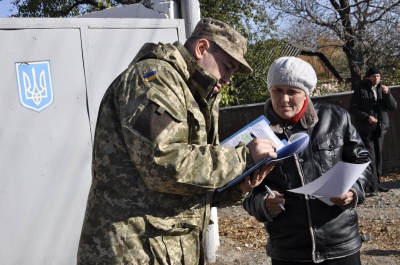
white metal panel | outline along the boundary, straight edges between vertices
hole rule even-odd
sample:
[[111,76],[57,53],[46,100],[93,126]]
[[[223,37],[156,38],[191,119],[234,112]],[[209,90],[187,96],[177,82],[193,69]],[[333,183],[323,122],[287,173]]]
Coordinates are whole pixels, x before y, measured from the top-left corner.
[[119,28],[115,29],[99,28],[90,28],[85,32],[83,42],[85,66],[86,71],[89,99],[89,109],[91,120],[92,132],[94,133],[97,114],[100,102],[106,90],[112,82],[120,73],[126,69],[133,59],[138,51],[145,42],[152,42],[156,43],[161,42],[172,43],[178,40],[178,33],[176,28],[154,28],[150,29],[130,28]]
[[[91,140],[89,121],[86,108],[86,91],[80,41],[80,33],[78,29],[22,29],[18,30],[0,30],[0,43],[2,54],[0,61],[1,96],[0,101],[0,121],[2,125],[0,140],[1,151],[0,156],[0,209],[2,218],[0,220],[0,256],[1,264],[71,264],[75,258],[91,176],[90,168]],[[50,106],[40,112],[33,111],[22,106],[19,100],[15,66],[15,62],[29,62],[49,60],[52,73],[54,100]]]
[[[153,41],[173,42],[177,40],[184,41],[184,26],[182,20],[132,19],[93,19],[77,18],[69,19],[9,18],[0,20],[0,111],[0,147],[0,214],[0,264],[54,265],[75,264],[78,244],[91,177],[90,167],[91,161],[91,125],[94,129],[98,106],[102,95],[113,79],[128,65],[144,42]],[[50,61],[54,94],[54,100],[51,105],[39,112],[26,108],[20,104],[15,66],[16,62],[35,62],[38,61]]]

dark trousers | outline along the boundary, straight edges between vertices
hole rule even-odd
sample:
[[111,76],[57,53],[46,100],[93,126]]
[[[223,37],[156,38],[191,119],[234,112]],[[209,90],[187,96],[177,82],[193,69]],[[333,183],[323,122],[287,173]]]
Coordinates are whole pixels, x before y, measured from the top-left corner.
[[372,158],[372,162],[373,171],[372,180],[370,184],[370,192],[377,191],[378,191],[378,187],[380,182],[380,177],[382,174],[382,150],[383,146],[384,134],[377,136],[373,133],[370,137],[365,137],[361,136],[361,137],[366,149],[370,152]]
[[[327,260],[321,263],[318,263],[318,265],[361,265],[360,252],[355,253],[355,254],[345,257],[331,260]],[[272,265],[315,265],[315,263],[311,262],[302,262],[284,261],[273,259],[272,260]]]

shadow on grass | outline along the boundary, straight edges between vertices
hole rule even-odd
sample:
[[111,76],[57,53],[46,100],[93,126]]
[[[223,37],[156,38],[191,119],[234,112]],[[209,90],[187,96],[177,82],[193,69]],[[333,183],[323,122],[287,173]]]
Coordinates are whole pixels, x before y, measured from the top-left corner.
[[384,187],[391,189],[400,189],[400,181],[382,181],[380,184]]

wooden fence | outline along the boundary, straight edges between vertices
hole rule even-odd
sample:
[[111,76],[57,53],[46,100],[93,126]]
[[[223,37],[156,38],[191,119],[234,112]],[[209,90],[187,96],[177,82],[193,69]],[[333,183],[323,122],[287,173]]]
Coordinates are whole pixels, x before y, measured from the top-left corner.
[[[220,109],[219,128],[220,140],[223,140],[264,113],[264,103],[259,103],[255,104],[245,105],[222,108]],[[396,167],[400,167],[400,106],[396,110],[388,112],[390,121],[390,126],[384,140],[383,155],[383,168]],[[344,92],[346,93],[341,93],[324,96],[315,97],[311,97],[312,102],[328,103],[337,105],[349,111],[349,109],[352,92]],[[395,87],[391,87],[391,93],[400,105],[400,85]]]

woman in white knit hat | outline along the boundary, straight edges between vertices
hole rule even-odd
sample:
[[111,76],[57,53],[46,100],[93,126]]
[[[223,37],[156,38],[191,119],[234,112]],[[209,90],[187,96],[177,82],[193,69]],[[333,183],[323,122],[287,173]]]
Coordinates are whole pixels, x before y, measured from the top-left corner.
[[[359,233],[356,206],[362,203],[365,198],[364,189],[372,173],[369,165],[349,191],[340,196],[330,199],[335,204],[331,206],[315,198],[305,195],[293,193],[288,190],[300,187],[315,180],[340,161],[352,163],[365,163],[371,160],[370,155],[366,149],[351,122],[348,112],[338,106],[327,104],[313,104],[309,97],[317,82],[317,78],[314,70],[310,64],[296,57],[283,57],[278,59],[271,65],[268,73],[267,82],[271,97],[265,103],[265,114],[271,123],[271,127],[280,139],[288,139],[292,134],[301,132],[309,134],[310,142],[304,151],[293,157],[280,161],[263,181],[244,202],[244,208],[259,221],[264,222],[268,235],[267,254],[271,257],[273,265],[318,264],[341,265],[347,264],[355,265],[360,264],[360,250],[362,243],[362,238]],[[266,189],[266,184],[275,195],[271,196]],[[284,204],[284,211],[279,205]]]

